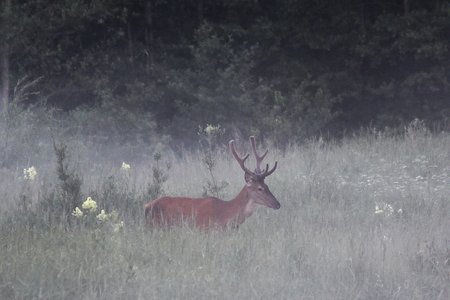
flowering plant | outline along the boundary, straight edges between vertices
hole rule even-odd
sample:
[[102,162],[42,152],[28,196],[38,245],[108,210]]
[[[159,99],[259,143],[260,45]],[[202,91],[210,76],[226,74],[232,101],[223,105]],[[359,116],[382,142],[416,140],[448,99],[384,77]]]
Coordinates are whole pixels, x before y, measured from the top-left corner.
[[94,213],[97,211],[97,202],[90,197],[86,197],[88,198],[82,203],[81,208],[77,207],[73,210],[72,215],[73,216],[81,221],[82,220],[83,224],[89,226],[94,226],[98,228],[103,227],[108,227],[112,228],[113,232],[118,232],[123,230],[124,226],[124,222],[120,220],[117,212],[113,210],[109,215],[103,208],[98,215]]
[[26,168],[23,171],[24,175],[24,179],[32,181],[36,178],[37,174],[37,171],[35,167],[34,166],[30,166],[32,167]]
[[130,164],[128,164],[124,162],[122,162],[121,169],[121,170],[126,171],[130,169],[131,168]]

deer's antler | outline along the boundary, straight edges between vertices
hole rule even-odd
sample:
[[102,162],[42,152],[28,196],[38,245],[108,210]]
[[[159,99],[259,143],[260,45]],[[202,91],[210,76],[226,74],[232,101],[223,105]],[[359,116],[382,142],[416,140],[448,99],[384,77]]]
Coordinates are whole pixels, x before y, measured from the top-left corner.
[[235,159],[236,159],[243,170],[245,172],[252,175],[255,175],[255,173],[250,171],[249,169],[245,167],[245,161],[249,156],[249,154],[246,154],[242,159],[237,153],[235,147],[235,141],[233,140],[232,139],[229,143],[230,149]]
[[255,137],[254,136],[250,136],[250,140],[255,158],[256,162],[256,166],[255,173],[259,174],[262,173],[260,166],[263,159],[264,159],[268,152],[268,150],[266,150],[264,154],[261,155],[261,156],[257,154]]
[[269,172],[269,166],[267,163],[264,171],[261,170],[261,163],[269,151],[267,149],[262,155],[258,155],[256,148],[256,142],[254,136],[250,136],[250,140],[256,161],[256,167],[254,172],[250,171],[245,165],[245,160],[250,156],[247,154],[242,158],[238,155],[235,148],[235,143],[233,139],[229,143],[231,152],[243,170],[247,173],[262,179],[270,175],[276,170],[277,166],[277,161]]

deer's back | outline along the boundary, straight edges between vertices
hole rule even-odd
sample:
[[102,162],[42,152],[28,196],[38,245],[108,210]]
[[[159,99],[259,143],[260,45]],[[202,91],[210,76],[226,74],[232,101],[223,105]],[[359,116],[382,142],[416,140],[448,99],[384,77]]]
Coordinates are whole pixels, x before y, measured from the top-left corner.
[[199,226],[207,226],[212,223],[220,223],[220,211],[223,211],[223,207],[227,202],[214,197],[202,198],[172,197],[163,197],[150,202],[145,205],[145,213],[147,224],[152,225],[171,225],[183,222],[192,222]]

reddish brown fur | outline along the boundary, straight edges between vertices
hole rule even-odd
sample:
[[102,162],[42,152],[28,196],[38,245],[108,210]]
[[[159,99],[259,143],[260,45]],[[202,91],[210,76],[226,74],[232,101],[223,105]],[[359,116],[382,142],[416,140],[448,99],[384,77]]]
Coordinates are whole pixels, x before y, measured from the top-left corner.
[[280,204],[270,191],[268,187],[264,182],[265,177],[271,174],[276,169],[276,165],[271,171],[268,171],[268,165],[263,173],[259,169],[259,165],[265,154],[261,157],[258,157],[254,145],[254,138],[251,137],[255,157],[259,158],[257,165],[258,173],[250,171],[243,165],[248,156],[244,158],[240,158],[237,154],[234,148],[234,142],[230,140],[230,147],[234,156],[241,166],[245,173],[245,177],[246,185],[234,199],[227,201],[212,197],[202,198],[172,197],[164,197],[151,201],[145,205],[145,214],[147,226],[168,226],[175,225],[186,222],[200,228],[217,228],[236,227],[244,222],[246,218],[252,214],[257,204],[263,205],[275,209],[280,209]]

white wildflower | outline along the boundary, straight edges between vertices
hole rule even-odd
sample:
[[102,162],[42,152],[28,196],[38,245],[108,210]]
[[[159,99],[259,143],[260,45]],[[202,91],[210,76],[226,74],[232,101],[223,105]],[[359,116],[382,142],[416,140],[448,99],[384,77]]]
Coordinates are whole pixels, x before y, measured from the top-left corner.
[[389,204],[385,204],[384,209],[386,211],[386,215],[392,215],[392,214],[394,211],[393,207]]
[[90,197],[89,197],[83,202],[82,207],[83,209],[88,210],[91,212],[95,212],[97,208],[97,203]]
[[23,170],[24,175],[24,179],[32,181],[36,178],[37,174],[37,171],[35,167],[33,166]]
[[375,207],[375,214],[380,214],[384,212],[377,204]]
[[105,213],[105,210],[101,210],[100,214],[99,214],[96,216],[97,220],[102,221],[100,222],[104,222],[107,221],[109,216],[107,216],[109,215]]
[[386,203],[382,203],[379,205],[375,205],[375,214],[384,214],[385,216],[389,216],[393,214],[394,213],[394,209],[391,204]]
[[83,216],[84,214],[77,206],[72,213],[72,215],[78,218],[84,217]]
[[203,130],[200,125],[199,128],[199,134],[202,134],[202,132],[208,136],[214,136],[219,135],[223,133],[223,130],[220,125],[217,125],[207,124],[205,128]]
[[124,162],[122,162],[121,169],[122,170],[126,171],[130,169],[131,167],[130,165]]
[[119,222],[115,224],[113,224],[113,230],[114,232],[118,232],[122,231],[124,226],[124,222],[122,221]]

